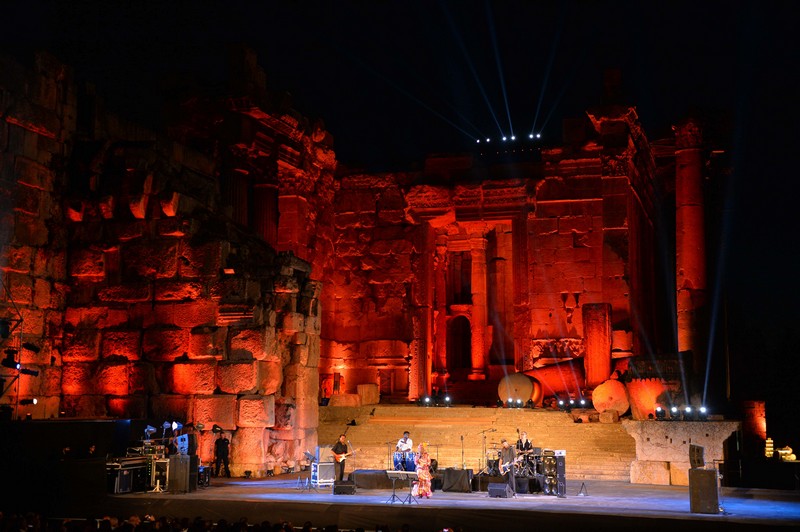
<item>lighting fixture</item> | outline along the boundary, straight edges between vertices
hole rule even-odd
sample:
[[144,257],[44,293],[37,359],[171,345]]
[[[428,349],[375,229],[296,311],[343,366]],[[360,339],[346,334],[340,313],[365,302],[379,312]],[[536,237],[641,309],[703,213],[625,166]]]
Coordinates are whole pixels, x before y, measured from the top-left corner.
[[7,355],[0,363],[4,367],[15,370],[20,370],[20,365],[15,359],[14,353],[8,352],[14,350],[7,350]]
[[528,399],[528,400],[526,403],[526,407],[533,409],[535,408],[535,405],[532,399]]
[[683,415],[683,419],[684,421],[688,421],[692,420],[693,410],[691,406],[687,406],[684,408]]
[[215,424],[214,424],[212,428],[212,433],[217,434],[223,432],[223,430],[219,425]]
[[701,406],[698,411],[698,415],[697,416],[700,421],[707,421],[708,417],[708,412],[706,407],[705,406]]
[[37,398],[34,398],[30,399],[21,399],[19,402],[20,405],[34,405],[38,404],[38,400]]
[[180,423],[176,421],[172,421],[174,422],[170,425],[173,431],[178,431],[182,429],[183,427],[184,426]]
[[657,406],[655,410],[655,416],[656,420],[661,421],[665,420],[666,415],[666,411],[660,406]]
[[534,137],[534,136],[532,133],[528,135],[529,139],[533,139]]
[[448,406],[448,408],[451,404],[451,397],[448,395],[446,395],[444,399],[445,406]]

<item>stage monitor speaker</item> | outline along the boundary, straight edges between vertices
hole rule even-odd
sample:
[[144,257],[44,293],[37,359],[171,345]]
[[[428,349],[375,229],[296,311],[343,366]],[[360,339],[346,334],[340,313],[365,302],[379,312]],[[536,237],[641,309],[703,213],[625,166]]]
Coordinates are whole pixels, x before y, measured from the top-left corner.
[[333,494],[338,495],[354,495],[356,492],[356,486],[354,481],[335,481],[333,485]]
[[514,495],[513,491],[509,485],[505,483],[491,483],[488,487],[488,491],[489,497],[500,498],[510,498]]
[[692,513],[715,514],[719,514],[719,505],[717,481],[717,471],[712,469],[689,469],[689,478],[690,510]]
[[312,465],[311,482],[315,485],[330,485],[334,482],[336,474],[335,463],[333,462],[314,462]]

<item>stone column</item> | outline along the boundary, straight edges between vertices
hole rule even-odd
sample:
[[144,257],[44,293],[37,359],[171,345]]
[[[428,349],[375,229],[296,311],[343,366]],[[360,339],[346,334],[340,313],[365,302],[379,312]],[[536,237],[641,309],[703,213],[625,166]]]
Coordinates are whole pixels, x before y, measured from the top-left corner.
[[446,289],[447,285],[446,278],[448,264],[446,243],[437,243],[435,247],[435,253],[433,261],[434,271],[434,336],[435,340],[434,351],[434,360],[432,364],[432,377],[435,381],[436,386],[441,387],[448,377],[447,364],[447,296]]
[[472,265],[472,307],[471,340],[472,369],[468,380],[486,380],[487,358],[486,336],[487,324],[487,305],[488,301],[487,294],[486,238],[470,238]]
[[696,377],[702,375],[705,358],[705,346],[702,316],[706,306],[706,262],[704,219],[702,133],[698,123],[690,119],[674,127],[676,138],[676,279],[678,351],[693,351],[694,368]]
[[584,304],[582,308],[585,350],[584,363],[586,378],[586,387],[594,388],[608,379],[611,373],[611,345],[612,341],[611,322],[611,305],[607,303],[598,303],[594,304]]
[[253,228],[266,242],[275,247],[278,241],[278,225],[279,221],[278,202],[278,191],[276,185],[268,183],[258,183],[254,185],[253,220]]
[[309,260],[309,252],[308,247],[309,237],[308,230],[309,208],[308,202],[305,198],[295,195],[282,195],[279,199],[279,209],[280,215],[278,228],[277,245],[277,251],[291,251],[298,257],[304,260]]

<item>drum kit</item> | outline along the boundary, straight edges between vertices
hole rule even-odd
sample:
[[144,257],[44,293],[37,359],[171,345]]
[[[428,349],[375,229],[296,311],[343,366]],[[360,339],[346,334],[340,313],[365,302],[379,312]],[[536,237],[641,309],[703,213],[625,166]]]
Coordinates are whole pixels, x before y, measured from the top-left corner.
[[[521,477],[534,478],[537,474],[541,473],[541,452],[537,449],[522,451],[517,451],[513,465],[515,477]],[[499,442],[490,442],[491,448],[486,455],[486,465],[485,474],[491,476],[500,476],[505,474],[510,468],[509,464],[502,467],[499,464],[501,449]]]
[[416,459],[417,453],[410,451],[394,451],[393,458],[394,470],[399,471],[406,471],[411,472],[416,471]]

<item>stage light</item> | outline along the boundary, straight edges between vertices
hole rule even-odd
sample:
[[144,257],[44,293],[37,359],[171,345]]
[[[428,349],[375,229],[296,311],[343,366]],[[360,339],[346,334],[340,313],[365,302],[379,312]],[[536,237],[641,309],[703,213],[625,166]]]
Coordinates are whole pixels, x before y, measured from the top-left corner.
[[182,429],[183,427],[184,426],[180,423],[176,421],[174,421],[171,425],[172,430],[174,431],[178,431]]
[[480,143],[482,141],[480,139],[476,139],[476,143]]
[[532,133],[528,135],[529,139],[533,139],[534,137],[534,136]]
[[446,395],[444,399],[444,402],[445,406],[449,407],[451,404],[451,397],[448,395]]
[[693,412],[692,408],[690,406],[686,406],[684,409],[683,414],[683,419],[684,421],[688,421],[692,420]]
[[666,411],[660,406],[657,406],[655,410],[655,414],[656,420],[661,421],[665,420],[666,415]]
[[581,408],[585,408],[586,406],[586,400],[583,398],[582,397],[579,401],[580,406]]
[[532,399],[528,399],[528,400],[526,403],[526,407],[533,409],[535,408],[535,404]]
[[0,363],[4,367],[15,370],[20,370],[20,363],[16,362],[15,357],[16,351],[10,349],[6,351],[6,357]]
[[424,406],[428,407],[431,406],[432,402],[431,398],[429,396],[425,396],[423,400],[423,402]]
[[486,138],[486,142],[489,143],[490,142],[490,138]]
[[212,433],[217,434],[218,434],[224,431],[223,430],[219,425],[215,424],[214,424],[212,428]]
[[30,399],[21,399],[19,402],[20,405],[34,405],[38,404],[38,399],[34,398]]
[[707,421],[708,417],[708,412],[706,407],[705,406],[701,406],[698,411],[698,416],[697,416],[700,421]]
[[517,140],[516,139],[516,138],[513,134],[511,137],[512,142],[513,141]]
[[165,421],[162,425],[162,429],[165,430],[170,428],[171,427],[171,423],[169,421]]
[[36,377],[39,375],[39,371],[26,368],[22,368],[21,370],[20,368],[20,373],[22,374],[31,376]]
[[575,406],[575,401],[573,399],[569,399],[568,404],[569,402],[569,407],[571,408]]
[[537,139],[540,139],[541,138],[541,134],[539,133],[537,133],[536,136]]
[[523,407],[523,403],[522,399],[517,399],[516,402],[516,406],[517,408],[521,408]]
[[148,424],[144,430],[145,438],[145,440],[149,440],[151,435],[157,431],[158,430],[154,427],[149,425]]
[[672,420],[676,420],[679,419],[680,415],[679,410],[676,406],[672,406],[670,410],[670,416]]
[[201,431],[201,432],[204,430],[205,426],[203,423],[199,422],[194,424],[195,429]]
[[0,338],[7,339],[10,335],[10,320],[3,317],[0,321]]
[[496,406],[500,408],[502,408],[504,404],[502,400],[498,398],[496,402]]

